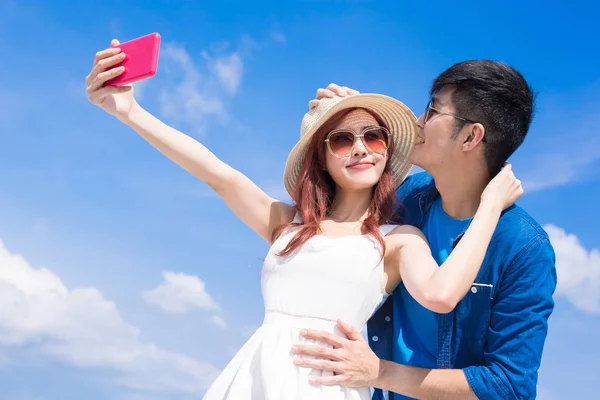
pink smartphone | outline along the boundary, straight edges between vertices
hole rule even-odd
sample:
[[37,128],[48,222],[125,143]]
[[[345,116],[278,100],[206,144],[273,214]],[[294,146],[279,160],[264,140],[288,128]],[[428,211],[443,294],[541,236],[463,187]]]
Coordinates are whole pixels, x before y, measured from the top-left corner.
[[126,55],[124,60],[114,67],[122,66],[126,67],[124,73],[117,77],[105,82],[105,86],[121,86],[152,77],[156,74],[160,47],[160,42],[161,36],[157,33],[152,33],[115,46],[120,48]]

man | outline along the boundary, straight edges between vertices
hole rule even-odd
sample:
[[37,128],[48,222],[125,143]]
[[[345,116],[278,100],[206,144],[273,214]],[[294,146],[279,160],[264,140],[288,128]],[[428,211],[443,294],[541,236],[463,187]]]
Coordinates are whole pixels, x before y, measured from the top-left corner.
[[[337,324],[347,336],[347,340],[322,332],[308,330],[303,336],[333,345],[333,349],[316,345],[297,345],[291,350],[300,355],[312,355],[320,358],[296,357],[297,365],[335,372],[335,376],[315,378],[314,384],[375,387],[373,399],[436,398],[528,399],[536,396],[537,373],[548,328],[547,322],[554,306],[552,296],[556,286],[555,255],[546,233],[523,209],[513,205],[503,213],[478,276],[470,291],[449,314],[437,314],[420,306],[401,284],[368,323],[369,345],[359,333],[341,321]],[[488,60],[472,60],[453,65],[434,80],[430,93],[432,99],[418,121],[420,130],[411,158],[412,163],[427,171],[409,177],[398,190],[400,221],[420,227],[426,235],[436,260],[442,264],[468,226],[478,206],[483,189],[525,139],[532,118],[534,94],[521,74],[508,65]],[[326,89],[320,89],[310,105],[315,106],[322,97],[353,95],[356,91],[332,84]]]

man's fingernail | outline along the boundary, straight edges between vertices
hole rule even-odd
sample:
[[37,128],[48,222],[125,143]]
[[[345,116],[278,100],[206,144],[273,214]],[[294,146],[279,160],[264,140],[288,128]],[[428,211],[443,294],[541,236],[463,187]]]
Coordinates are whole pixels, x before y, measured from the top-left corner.
[[300,332],[300,334],[304,336],[305,335],[307,334],[307,330],[305,329],[301,329]]
[[316,383],[316,379],[312,377],[310,377],[309,380],[309,384],[314,384]]
[[297,345],[293,345],[291,349],[292,352],[296,352],[298,351],[298,347]]

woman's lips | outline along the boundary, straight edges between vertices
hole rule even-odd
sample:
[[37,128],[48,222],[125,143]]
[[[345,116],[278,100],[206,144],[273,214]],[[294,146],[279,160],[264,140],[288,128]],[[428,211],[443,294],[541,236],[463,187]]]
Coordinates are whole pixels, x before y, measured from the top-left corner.
[[358,162],[360,163],[355,163],[348,166],[347,168],[356,169],[367,169],[373,167],[373,163],[369,162]]

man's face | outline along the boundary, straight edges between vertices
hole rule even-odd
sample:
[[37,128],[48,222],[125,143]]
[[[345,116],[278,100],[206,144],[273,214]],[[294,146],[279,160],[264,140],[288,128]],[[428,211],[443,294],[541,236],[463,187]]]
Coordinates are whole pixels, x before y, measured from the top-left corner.
[[[433,174],[438,170],[450,168],[454,165],[454,161],[460,158],[462,154],[462,143],[460,136],[456,137],[456,121],[454,117],[431,110],[427,121],[425,121],[427,111],[426,109],[417,121],[419,127],[413,152],[411,154],[410,161],[414,164]],[[454,87],[446,85],[443,89],[435,94],[432,100],[432,107],[443,112],[454,114],[456,112],[452,101],[452,94]]]

